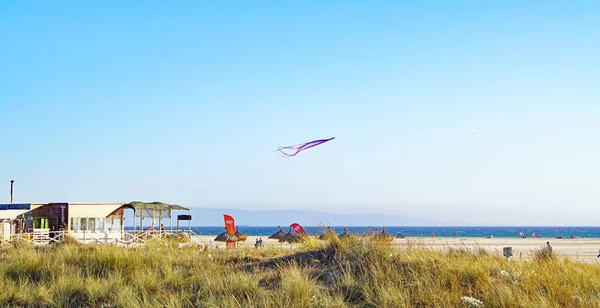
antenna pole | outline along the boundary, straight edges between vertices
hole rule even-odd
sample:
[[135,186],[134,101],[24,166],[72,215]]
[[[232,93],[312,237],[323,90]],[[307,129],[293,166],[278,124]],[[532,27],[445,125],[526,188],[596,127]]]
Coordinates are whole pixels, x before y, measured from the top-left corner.
[[13,194],[14,184],[14,180],[11,180],[10,196],[10,203],[13,203]]

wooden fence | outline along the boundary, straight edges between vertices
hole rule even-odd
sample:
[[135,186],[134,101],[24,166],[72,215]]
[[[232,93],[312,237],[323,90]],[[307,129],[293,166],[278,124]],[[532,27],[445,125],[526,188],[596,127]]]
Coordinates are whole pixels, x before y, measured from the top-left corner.
[[191,245],[195,244],[205,246],[196,238],[196,234],[192,231],[187,230],[169,231],[126,231],[113,233],[111,232],[84,232],[50,231],[45,230],[26,233],[11,234],[10,238],[0,237],[0,246],[12,245],[18,242],[28,242],[35,245],[46,245],[59,243],[66,238],[72,238],[81,243],[87,244],[91,243],[104,244],[111,244],[123,246],[134,246],[145,245],[148,241],[158,239],[175,239],[183,243]]

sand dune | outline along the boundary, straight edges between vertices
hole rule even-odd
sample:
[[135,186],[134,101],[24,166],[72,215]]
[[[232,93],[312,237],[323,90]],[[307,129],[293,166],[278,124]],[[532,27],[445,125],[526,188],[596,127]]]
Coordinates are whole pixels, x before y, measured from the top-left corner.
[[[554,252],[560,256],[564,256],[576,261],[600,263],[597,257],[600,246],[600,239],[596,238],[592,239],[562,239],[540,238],[494,238],[490,239],[484,238],[466,238],[460,237],[456,238],[436,237],[438,238],[414,237],[412,238],[394,239],[393,244],[400,249],[412,246],[416,246],[428,249],[433,249],[445,251],[449,249],[466,249],[473,250],[482,248],[491,254],[502,256],[503,247],[512,247],[513,255],[509,261],[524,260],[531,259],[532,251],[545,248],[547,240],[552,246]],[[249,236],[247,241],[238,243],[238,248],[254,248],[255,240],[262,237],[263,242],[266,247],[281,247],[288,248],[291,246],[286,243],[282,245],[278,241],[259,236]],[[196,238],[210,248],[225,248],[225,243],[217,242],[213,241],[216,236],[199,236]],[[291,248],[293,249],[299,245],[295,244]]]

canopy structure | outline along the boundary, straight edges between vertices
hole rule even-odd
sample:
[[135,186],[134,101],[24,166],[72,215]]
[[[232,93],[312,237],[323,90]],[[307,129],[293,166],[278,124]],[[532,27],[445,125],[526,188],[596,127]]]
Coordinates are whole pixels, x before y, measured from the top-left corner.
[[[190,215],[190,209],[179,205],[173,204],[168,204],[161,202],[149,202],[133,201],[122,206],[133,209],[135,218],[139,218],[140,222],[139,229],[142,230],[143,228],[143,218],[151,218],[153,228],[155,225],[155,219],[159,219],[159,224],[161,223],[163,218],[170,218],[170,228],[172,232],[172,217],[171,212],[174,210],[187,210]],[[189,220],[189,227],[191,231],[191,220]],[[134,229],[136,229],[135,222],[134,218]]]

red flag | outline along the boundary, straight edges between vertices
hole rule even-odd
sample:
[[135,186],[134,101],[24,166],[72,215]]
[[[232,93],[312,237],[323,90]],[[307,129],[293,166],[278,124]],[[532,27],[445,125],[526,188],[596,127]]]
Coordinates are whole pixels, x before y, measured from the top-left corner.
[[297,223],[293,223],[291,226],[292,230],[293,228],[294,230],[297,234],[305,234],[305,232],[303,228]]
[[235,234],[235,230],[234,219],[232,216],[224,214],[224,220],[226,231],[232,234]]

